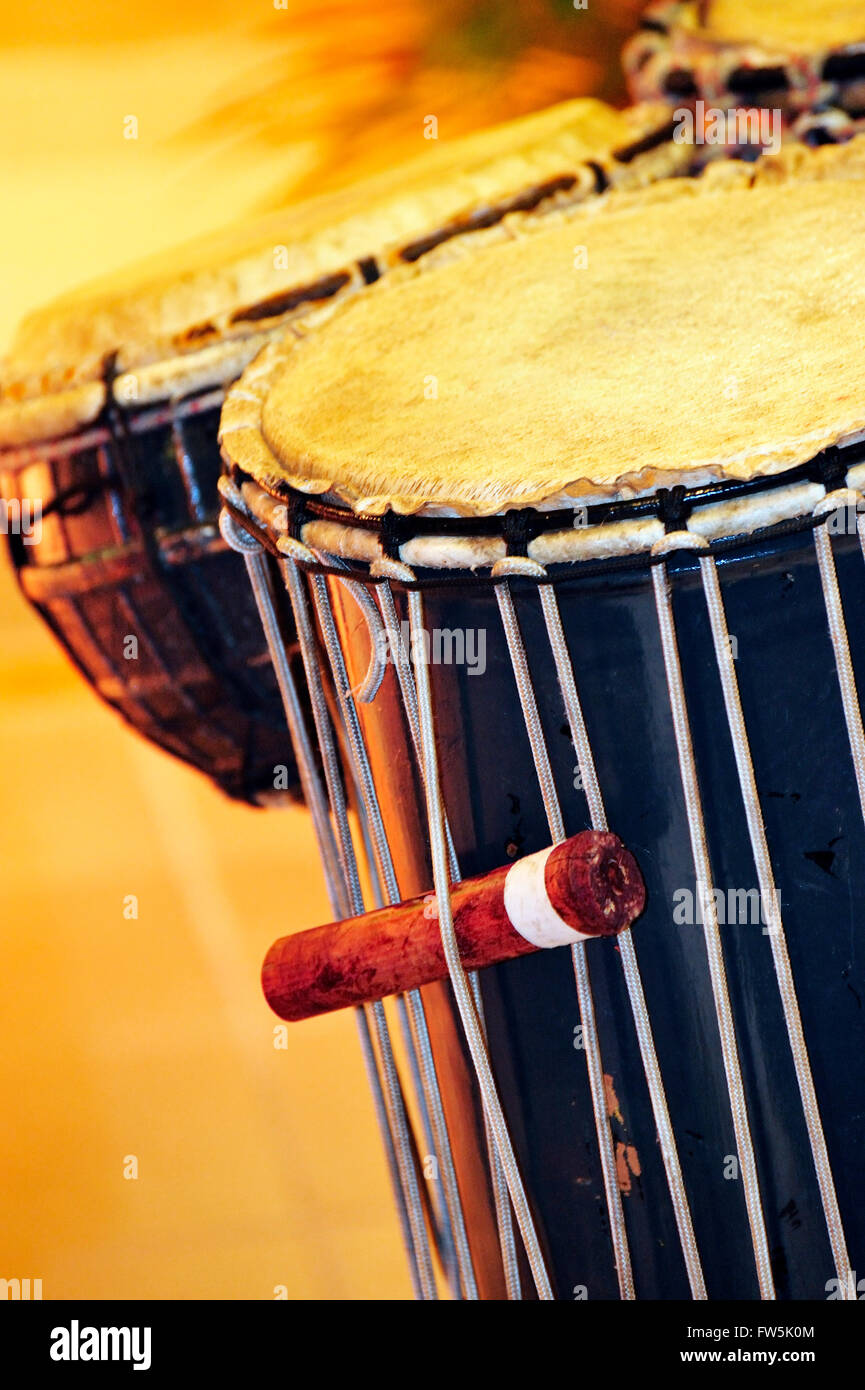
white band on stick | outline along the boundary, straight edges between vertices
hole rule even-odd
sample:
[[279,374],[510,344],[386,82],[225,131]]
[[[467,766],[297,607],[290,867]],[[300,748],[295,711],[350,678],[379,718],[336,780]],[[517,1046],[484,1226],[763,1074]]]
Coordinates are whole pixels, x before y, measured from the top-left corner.
[[544,949],[573,944],[590,938],[570,927],[553,907],[546,889],[545,875],[546,863],[554,847],[521,859],[509,869],[504,881],[504,900],[505,910],[513,928],[534,946]]

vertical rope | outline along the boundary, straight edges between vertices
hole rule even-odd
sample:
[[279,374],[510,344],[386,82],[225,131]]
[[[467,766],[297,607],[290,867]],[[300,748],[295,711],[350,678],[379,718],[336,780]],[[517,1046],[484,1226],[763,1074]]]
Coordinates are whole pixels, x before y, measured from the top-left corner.
[[[426,1300],[438,1298],[431,1254],[406,1110],[383,1006],[380,1001],[357,1012],[365,1060],[376,1062],[372,1039],[376,1042],[380,1065],[368,1065],[377,1110],[385,1121],[382,1130],[416,1297]],[[314,634],[301,575],[291,551],[294,542],[283,541],[288,557],[283,563],[283,573],[293,610],[337,836],[341,872],[340,915],[355,915],[364,911],[363,896],[352,842],[336,747],[323,687]]]
[[[391,585],[387,583],[378,587],[378,598],[392,656],[417,764],[425,786],[425,770],[421,743],[417,696],[409,655],[401,638]],[[506,1181],[487,1118],[484,1112],[485,1135],[498,1234],[506,1286],[509,1301],[521,1301],[521,1281],[513,1228],[512,1214]],[[451,884],[461,882],[461,874],[446,814],[443,815],[448,862]],[[400,562],[384,560],[372,565],[372,573],[394,578],[411,578],[412,572]],[[480,987],[476,972],[469,972],[468,978],[485,1043],[487,1038]]]
[[224,509],[220,515],[220,530],[227,544],[242,553],[279,688],[290,736],[296,759],[305,803],[310,812],[323,864],[332,910],[339,911],[335,886],[338,874],[337,851],[321,781],[318,773],[297,690],[280,632],[267,565],[261,546],[254,538],[241,531],[228,512]]
[[[421,995],[418,990],[397,996],[396,1006],[428,1153],[435,1156],[442,1171],[442,1191],[436,1185],[427,1187],[437,1247],[456,1298],[473,1297],[474,1275],[470,1261],[467,1269],[464,1261],[465,1244],[458,1249],[454,1231],[453,1209],[460,1199],[450,1154],[450,1145]],[[340,579],[341,587],[350,594],[360,609],[367,625],[371,646],[369,667],[363,680],[350,694],[361,703],[373,702],[384,678],[386,665],[381,617],[370,594],[363,585],[347,577]],[[365,803],[354,759],[349,752],[345,759],[353,788],[364,858],[376,908],[385,904],[385,887],[378,869]],[[349,568],[336,557],[331,557],[332,566],[344,570]],[[348,736],[340,705],[341,727],[347,745]]]
[[[635,1292],[629,1245],[608,1117],[599,1040],[584,942],[577,942],[571,948],[595,1125],[620,1296],[624,1300],[634,1300]],[[509,587],[504,583],[496,586],[496,595],[552,841],[556,845],[565,839],[564,823],[522,640]],[[494,565],[493,576],[506,573],[511,560]]]
[[420,592],[412,591],[408,599],[422,752],[433,875],[443,947],[450,977],[488,1120],[497,1148],[539,1298],[545,1301],[553,1299],[552,1289],[509,1132],[491,1070],[486,1044],[459,952],[454,929],[450,897],[450,879],[427,657],[423,640],[423,606]]
[[[311,582],[319,623],[340,705],[363,808],[370,831],[375,863],[388,903],[400,902],[399,888],[367,751],[339,640],[326,582],[322,576],[315,574]],[[405,996],[414,1041],[421,1084],[419,1093],[426,1110],[440,1168],[448,1213],[453,1234],[461,1287],[466,1299],[477,1300],[478,1292],[449,1138],[422,998],[416,989]],[[381,646],[375,627],[370,628],[373,649]],[[381,653],[374,650],[371,670]],[[369,621],[370,615],[364,605],[362,610]],[[379,611],[373,606],[376,619]]]
[[[334,913],[344,916],[349,914],[349,889],[347,879],[337,871],[338,864],[332,830],[325,806],[317,771],[298,704],[291,674],[279,637],[278,625],[271,591],[259,543],[236,525],[228,512],[222,511],[220,527],[227,544],[244,555],[271,654],[275,656],[274,666],[286,706],[286,712],[305,795],[309,790],[313,821],[326,874],[328,891]],[[373,1100],[374,1112],[381,1133],[413,1286],[417,1298],[424,1296],[426,1287],[415,1243],[415,1231],[409,1219],[401,1161],[402,1154],[398,1155],[394,1134],[395,1096],[385,1094],[393,1087],[394,1073],[386,1074],[383,1084],[371,1034],[381,1035],[380,1019],[375,1018],[372,1008],[355,1011],[362,1057]],[[310,686],[319,738],[327,712],[319,682],[315,679]],[[305,649],[303,655],[308,680],[310,651]],[[309,639],[308,614],[304,613],[304,634]],[[325,757],[325,768],[333,774],[332,760]],[[328,734],[324,745],[333,753],[332,739]],[[296,716],[301,736],[294,740]]]
[[[833,650],[862,814],[865,820],[865,735],[850,651],[849,643],[832,547],[825,526],[818,526],[814,532],[814,540]],[[858,524],[860,540],[865,551],[861,518]]]
[[[671,603],[665,565],[657,564],[651,569],[663,655],[694,865],[701,902],[705,942],[735,1136],[761,1299],[772,1300],[775,1296],[768,1243],[731,1005],[729,996],[715,900],[713,883]],[[666,546],[678,540],[679,532],[660,544]],[[688,545],[696,539],[685,533]]]
[[761,809],[716,565],[713,556],[703,556],[700,561],[702,579],[750,839],[764,908],[769,914],[768,928],[775,970],[825,1218],[840,1287],[846,1291],[850,1286],[850,1268],[845,1236],[803,1029]]
[[[676,1223],[692,1296],[696,1300],[705,1300],[707,1296],[704,1278],[665,1091],[631,929],[627,929],[618,939],[624,974]],[[544,585],[539,588],[541,605],[581,775],[593,829],[608,830],[608,823],[593,753],[577,688],[573,665],[564,634],[557,597],[553,587]],[[519,571],[545,575],[545,570],[534,562],[511,561],[511,567],[519,566]]]

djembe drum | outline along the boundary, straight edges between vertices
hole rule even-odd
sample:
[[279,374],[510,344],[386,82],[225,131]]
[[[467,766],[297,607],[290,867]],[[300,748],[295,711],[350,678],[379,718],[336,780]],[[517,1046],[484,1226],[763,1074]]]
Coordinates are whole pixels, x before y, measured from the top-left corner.
[[[297,784],[278,689],[251,597],[238,597],[237,559],[225,548],[217,528],[219,456],[215,435],[225,388],[277,330],[315,303],[351,295],[396,264],[419,261],[432,248],[474,227],[493,224],[512,210],[582,199],[611,183],[645,181],[682,163],[683,153],[667,144],[668,118],[663,110],[644,108],[623,114],[588,99],[575,101],[448,144],[430,141],[424,157],[401,169],[189,245],[59,300],[28,319],[18,333],[0,396],[0,492],[8,505],[36,499],[41,506],[41,539],[31,544],[14,535],[10,546],[22,588],[99,694],[145,736],[205,772],[232,795],[259,802]],[[285,685],[299,665],[290,627],[284,635]],[[292,695],[298,731],[302,695]]]
[[[446,1252],[458,1296],[491,1298],[855,1298],[865,1230],[859,1168],[865,1110],[862,911],[865,882],[865,743],[855,675],[865,660],[865,630],[854,618],[865,598],[865,399],[862,382],[865,144],[862,140],[607,199],[542,219],[527,216],[418,274],[405,273],[267,348],[228,396],[222,419],[224,529],[252,567],[279,556],[305,660],[327,791],[325,852],[339,924],[277,942],[264,965],[265,994],[290,1019],[353,1003],[372,1036],[384,1015],[380,994],[396,990],[426,1045],[420,1079],[428,1122],[413,1147],[399,1080],[386,1096],[392,1156],[416,1287],[435,1296],[430,1230]],[[343,785],[359,786],[360,828],[353,841]],[[364,910],[364,841],[377,879]]]
[[865,14],[861,4],[822,0],[662,0],[649,6],[641,18],[639,31],[626,44],[622,60],[634,100],[666,100],[679,107],[703,103],[705,107],[722,109],[770,108],[782,112],[788,135],[812,145],[844,141],[861,132],[865,118]]

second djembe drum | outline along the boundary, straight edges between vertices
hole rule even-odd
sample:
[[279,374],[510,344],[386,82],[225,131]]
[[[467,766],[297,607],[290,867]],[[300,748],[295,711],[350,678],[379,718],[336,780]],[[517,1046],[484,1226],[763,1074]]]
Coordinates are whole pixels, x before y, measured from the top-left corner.
[[[455,1290],[468,1297],[855,1299],[865,1233],[859,1165],[865,1127],[862,897],[865,893],[865,739],[856,682],[865,662],[865,398],[860,365],[865,338],[865,146],[859,141],[691,182],[668,184],[508,228],[507,234],[380,288],[267,349],[228,397],[222,420],[227,531],[253,562],[262,547],[281,559],[306,662],[330,800],[331,886],[344,923],[276,943],[264,967],[272,1007],[291,1019],[403,989],[431,1034],[434,1069],[422,1079],[434,1115],[429,1204],[450,1230]],[[365,915],[359,859],[349,833],[330,710],[337,710],[385,907]],[[556,855],[590,855],[602,905],[592,927],[565,901]],[[422,1292],[434,1290],[424,1221],[405,1222]],[[401,1172],[406,1209],[418,1198],[410,1147]]]
[[[0,387],[0,494],[8,506],[36,505],[41,509],[41,538],[12,536],[12,554],[22,588],[98,693],[144,735],[203,771],[231,795],[258,802],[297,786],[278,690],[252,600],[238,598],[237,559],[225,548],[217,529],[218,417],[226,387],[273,334],[313,304],[354,294],[395,265],[418,262],[435,246],[522,208],[588,198],[611,182],[649,180],[688,156],[668,143],[668,119],[663,109],[617,112],[596,101],[575,101],[456,141],[428,142],[422,158],[372,179],[191,244],[68,295],[28,318],[17,335]],[[284,647],[289,668],[299,665],[289,626]]]
[[622,59],[634,100],[666,100],[680,108],[700,102],[704,110],[765,109],[777,110],[791,136],[813,145],[845,141],[862,131],[865,114],[865,8],[855,0],[730,0],[662,0],[648,6],[641,19],[640,30],[626,45]]

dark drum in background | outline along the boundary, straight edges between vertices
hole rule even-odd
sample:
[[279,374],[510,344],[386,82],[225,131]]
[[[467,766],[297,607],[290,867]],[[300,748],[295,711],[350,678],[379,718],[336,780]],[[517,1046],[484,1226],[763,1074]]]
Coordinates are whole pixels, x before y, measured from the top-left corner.
[[217,525],[220,461],[216,438],[222,391],[127,414],[116,406],[78,434],[0,454],[0,490],[7,501],[26,498],[41,503],[43,517],[40,543],[29,546],[20,536],[9,536],[10,549],[23,593],[38,610],[96,692],[146,738],[206,773],[230,796],[256,803],[297,788],[296,772],[277,686],[241,558],[224,546]]

